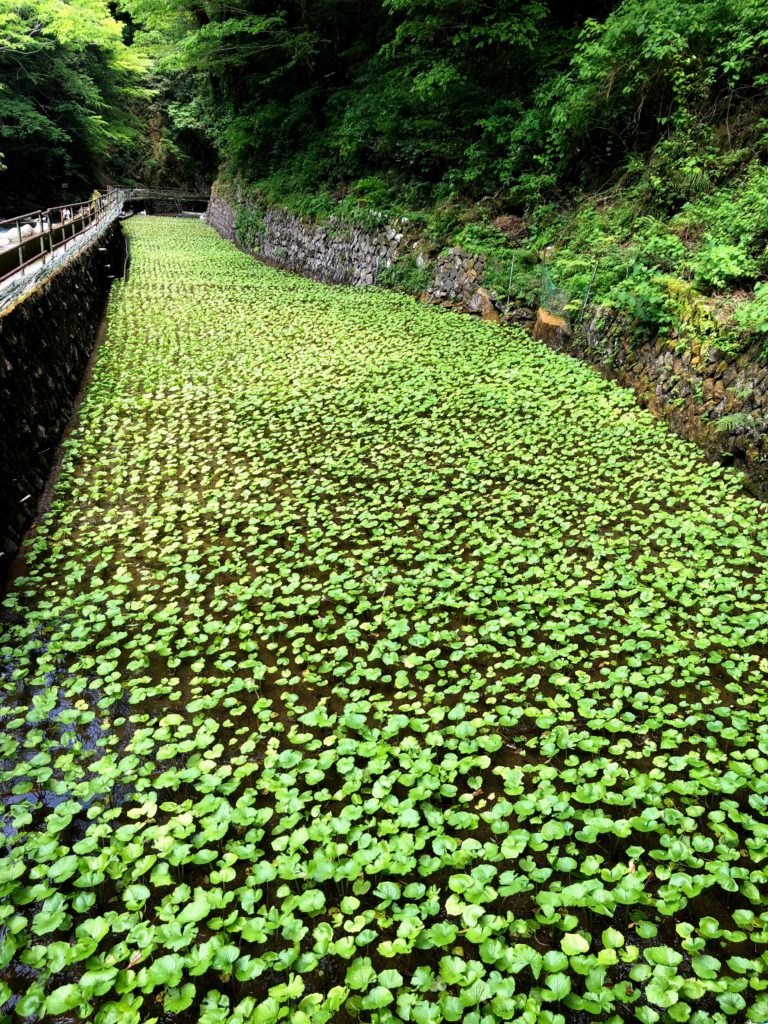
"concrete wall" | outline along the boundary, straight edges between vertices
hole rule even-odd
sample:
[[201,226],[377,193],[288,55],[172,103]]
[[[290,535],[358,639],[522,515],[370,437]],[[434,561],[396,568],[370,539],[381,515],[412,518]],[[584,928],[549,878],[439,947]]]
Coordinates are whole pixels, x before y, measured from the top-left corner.
[[67,424],[98,330],[111,282],[110,275],[122,273],[126,245],[118,222],[113,222],[94,240],[35,289],[0,314],[0,580],[7,570],[35,510],[64,428]]
[[161,215],[177,216],[183,213],[195,212],[203,215],[206,209],[206,201],[202,199],[151,198],[145,199],[138,198],[126,200],[123,207],[124,211],[136,213],[143,211],[149,215]]

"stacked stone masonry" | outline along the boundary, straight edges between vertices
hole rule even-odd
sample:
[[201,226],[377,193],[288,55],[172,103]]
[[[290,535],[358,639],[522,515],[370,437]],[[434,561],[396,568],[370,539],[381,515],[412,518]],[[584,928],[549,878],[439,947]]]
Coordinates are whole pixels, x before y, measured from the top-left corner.
[[[272,208],[258,212],[259,229],[248,245],[237,231],[237,216],[234,208],[246,205],[242,199],[229,200],[213,189],[205,220],[221,235],[270,265],[295,272],[329,284],[372,285],[378,282],[381,271],[390,267],[407,254],[412,254],[420,266],[426,265],[426,248],[402,218],[370,228],[353,225],[337,220],[319,224],[309,223],[288,211]],[[452,304],[491,319],[498,319],[498,311],[490,293],[482,287],[483,259],[456,247],[438,256],[434,276],[425,294],[427,301]]]
[[372,229],[346,225],[340,221],[311,225],[285,210],[269,209],[263,214],[262,225],[252,245],[244,244],[237,231],[235,213],[228,202],[214,191],[206,215],[206,221],[224,237],[230,239],[268,264],[295,272],[329,284],[373,285],[381,268],[391,266],[408,245],[405,224],[386,224]]
[[726,359],[716,348],[696,339],[682,344],[676,337],[638,338],[635,325],[617,311],[596,307],[572,330],[564,320],[540,310],[533,334],[551,347],[591,363],[604,374],[636,392],[640,404],[668,423],[674,431],[700,445],[712,458],[745,471],[748,490],[762,498],[768,498],[768,368],[762,358],[759,342],[734,359]]
[[[669,424],[672,429],[703,447],[709,457],[745,470],[747,487],[756,495],[768,498],[768,371],[757,345],[736,359],[726,360],[716,349],[699,342],[681,346],[676,338],[638,339],[635,324],[609,310],[593,307],[573,329],[565,320],[539,309],[533,335],[552,347],[586,361],[621,384],[634,389],[641,404]],[[370,229],[335,221],[313,225],[284,210],[269,209],[260,213],[260,230],[254,244],[246,246],[238,235],[234,206],[243,205],[241,196],[229,201],[214,189],[205,218],[218,232],[268,263],[328,283],[369,285],[377,283],[380,272],[411,252],[423,266],[428,249],[402,220]],[[422,298],[471,312],[497,322],[527,324],[531,310],[506,308],[483,284],[484,258],[454,247],[437,255],[432,280]],[[717,424],[722,417],[731,416],[732,426],[725,430]]]
[[125,262],[125,244],[119,223],[115,222],[36,288],[0,314],[0,407],[3,422],[0,431],[0,581],[7,571],[25,531],[36,512],[36,505],[56,454],[57,447],[70,415],[98,331],[112,277],[121,273]]

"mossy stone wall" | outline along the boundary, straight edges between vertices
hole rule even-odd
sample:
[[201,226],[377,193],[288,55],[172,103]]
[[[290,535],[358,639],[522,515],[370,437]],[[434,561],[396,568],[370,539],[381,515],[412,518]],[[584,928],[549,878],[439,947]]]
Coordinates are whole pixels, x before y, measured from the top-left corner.
[[37,287],[0,314],[0,572],[0,579],[7,571],[21,539],[34,514],[61,437],[71,412],[98,330],[113,275],[119,275],[124,267],[125,243],[119,223],[114,221],[95,239]]

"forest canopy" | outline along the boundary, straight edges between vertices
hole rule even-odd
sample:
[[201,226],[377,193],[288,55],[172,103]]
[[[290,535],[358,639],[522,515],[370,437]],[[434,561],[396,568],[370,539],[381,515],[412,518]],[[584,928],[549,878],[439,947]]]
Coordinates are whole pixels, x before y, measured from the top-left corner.
[[21,2],[1,1],[0,8],[0,187],[3,207],[21,202],[47,204],[64,192],[89,193],[98,179],[120,167],[142,128],[138,113],[147,94],[144,80],[149,67],[138,49],[124,45],[123,26],[112,17],[102,0],[25,0]]
[[261,0],[67,0],[2,0],[0,7],[0,186],[5,196],[49,197],[112,180],[174,184],[194,178],[212,180],[220,163],[241,180],[270,183],[276,193],[329,191],[377,198],[410,191],[428,203],[446,196],[499,196],[520,209],[559,198],[569,190],[603,188],[642,176],[650,202],[670,207],[698,193],[768,146],[768,27],[763,0],[577,0],[286,0],[278,6]]
[[627,0],[620,4],[596,0],[568,4],[550,0],[289,0],[280,6],[252,0],[237,5],[216,0],[122,0],[168,91],[170,116],[177,125],[206,134],[229,169],[249,181],[281,174],[293,189],[384,178],[477,196],[501,191],[520,204],[532,203],[565,187],[603,185],[632,170],[635,159],[653,157],[661,201],[675,201],[718,173],[724,152],[765,148],[767,134],[768,28],[763,0]]

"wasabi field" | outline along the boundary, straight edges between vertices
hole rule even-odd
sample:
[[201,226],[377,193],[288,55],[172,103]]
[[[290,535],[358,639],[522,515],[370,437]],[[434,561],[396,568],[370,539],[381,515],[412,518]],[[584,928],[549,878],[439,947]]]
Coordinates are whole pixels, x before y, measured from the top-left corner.
[[521,332],[427,306],[392,291],[325,286],[260,265],[199,222],[148,217],[127,221],[132,257],[129,279],[113,285],[106,331],[48,509],[26,540],[23,564],[2,603],[1,675],[0,1021],[93,1021],[97,1024],[442,1024],[768,1023],[768,517],[735,472],[713,464],[638,406],[634,395]]

